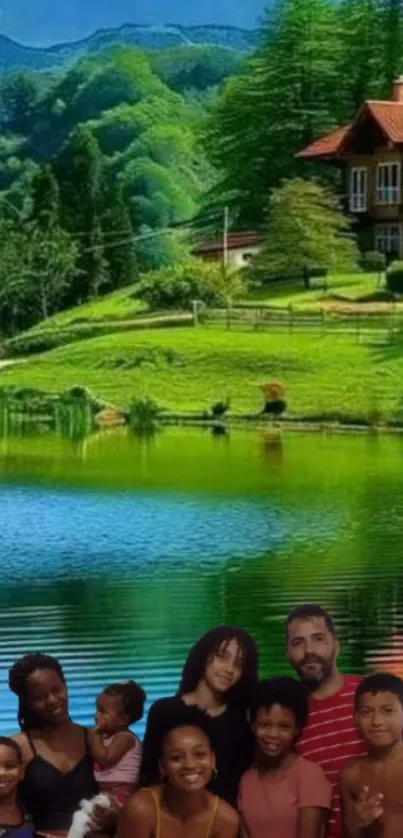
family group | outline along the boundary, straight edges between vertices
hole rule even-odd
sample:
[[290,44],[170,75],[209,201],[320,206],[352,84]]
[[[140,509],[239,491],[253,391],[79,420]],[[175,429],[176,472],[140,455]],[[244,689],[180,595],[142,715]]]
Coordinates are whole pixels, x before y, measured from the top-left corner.
[[28,654],[15,663],[9,674],[9,687],[17,696],[20,732],[0,739],[0,838],[111,836],[118,838],[343,838],[403,838],[403,682],[395,675],[381,671],[364,677],[341,673],[337,664],[340,648],[332,618],[321,606],[305,604],[295,609],[285,621],[285,656],[298,677],[280,676],[258,681],[258,650],[249,632],[231,625],[214,628],[197,641],[187,656],[177,694],[157,700],[150,708],[143,744],[131,729],[144,713],[145,692],[134,680],[106,686],[96,700],[94,728],[85,729],[69,717],[67,685],[60,662],[45,654]]

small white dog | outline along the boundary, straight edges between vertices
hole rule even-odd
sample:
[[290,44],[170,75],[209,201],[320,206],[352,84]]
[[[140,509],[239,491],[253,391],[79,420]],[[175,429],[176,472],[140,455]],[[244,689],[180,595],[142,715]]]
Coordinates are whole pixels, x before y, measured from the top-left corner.
[[75,812],[67,838],[83,838],[91,829],[94,810],[98,807],[104,808],[106,809],[111,808],[112,804],[111,798],[105,793],[100,793],[89,800],[85,799],[81,801],[79,809]]

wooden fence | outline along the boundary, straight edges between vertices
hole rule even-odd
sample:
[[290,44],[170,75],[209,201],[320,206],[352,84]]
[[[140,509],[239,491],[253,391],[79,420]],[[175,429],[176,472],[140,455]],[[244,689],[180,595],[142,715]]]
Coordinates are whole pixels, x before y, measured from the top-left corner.
[[403,333],[403,312],[395,309],[389,312],[357,313],[300,310],[263,307],[238,306],[221,308],[194,307],[194,325],[209,326],[215,325],[229,329],[242,329],[258,331],[285,331],[289,333],[310,332],[325,336],[330,333],[348,333],[358,342],[367,340],[383,342],[390,342],[399,333]]

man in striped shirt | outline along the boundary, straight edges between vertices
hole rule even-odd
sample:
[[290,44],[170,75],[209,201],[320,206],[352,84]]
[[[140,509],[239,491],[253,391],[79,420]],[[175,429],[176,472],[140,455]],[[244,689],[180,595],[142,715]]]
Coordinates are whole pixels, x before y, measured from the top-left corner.
[[354,718],[354,694],[361,677],[353,675],[342,675],[336,666],[340,648],[332,619],[328,613],[318,605],[305,604],[294,610],[287,618],[286,627],[287,659],[310,692],[309,715],[307,725],[297,743],[297,750],[300,755],[321,765],[333,789],[332,809],[326,829],[326,838],[340,838],[342,833],[340,809],[339,775],[342,767],[352,758],[367,752],[356,728]]

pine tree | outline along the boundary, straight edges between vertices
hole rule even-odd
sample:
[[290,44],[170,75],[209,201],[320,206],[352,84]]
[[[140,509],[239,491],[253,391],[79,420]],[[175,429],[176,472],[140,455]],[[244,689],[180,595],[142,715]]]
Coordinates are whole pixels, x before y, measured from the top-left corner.
[[234,208],[238,223],[249,226],[261,223],[267,201],[268,191],[279,184],[284,177],[289,177],[301,171],[301,163],[295,159],[295,153],[319,134],[331,129],[336,123],[335,114],[338,95],[337,89],[340,43],[337,12],[333,0],[279,0],[273,12],[267,14],[262,29],[260,46],[241,74],[229,81],[219,101],[206,141],[212,162],[223,172],[223,177],[207,199],[207,203],[224,201]]
[[341,43],[340,54],[338,89],[339,101],[336,110],[339,122],[344,122],[350,120],[366,98],[380,98],[382,91],[382,61],[380,48],[379,27],[380,23],[379,14],[379,0],[342,0],[338,9],[340,24]]
[[272,194],[269,206],[268,221],[264,243],[260,251],[250,264],[250,275],[256,281],[262,282],[283,277],[301,277],[305,285],[309,285],[309,277],[312,270],[317,268],[340,269],[351,269],[356,263],[357,256],[354,240],[348,235],[350,223],[341,211],[337,198],[331,191],[312,181],[294,179],[286,182]]
[[383,98],[389,98],[391,91],[393,82],[403,73],[403,0],[379,0],[378,44],[381,48],[380,66],[381,64],[381,83]]
[[31,219],[35,221],[41,228],[48,229],[59,223],[60,219],[60,202],[59,187],[51,165],[42,165],[33,179],[31,199],[32,204],[31,213]]
[[104,253],[108,268],[108,275],[107,288],[110,290],[127,285],[135,281],[137,274],[137,265],[133,230],[129,212],[124,201],[122,188],[116,177],[108,179],[104,186],[102,198],[103,202],[103,209],[101,217],[101,222],[104,241]]
[[[100,221],[103,168],[102,156],[96,140],[88,128],[80,126],[71,138],[55,163],[55,170],[60,189],[61,217],[62,226],[71,234],[79,249],[78,273],[71,289],[71,303],[80,302],[96,294],[105,280],[104,257],[102,251],[102,234]],[[102,275],[97,275],[100,270]]]

